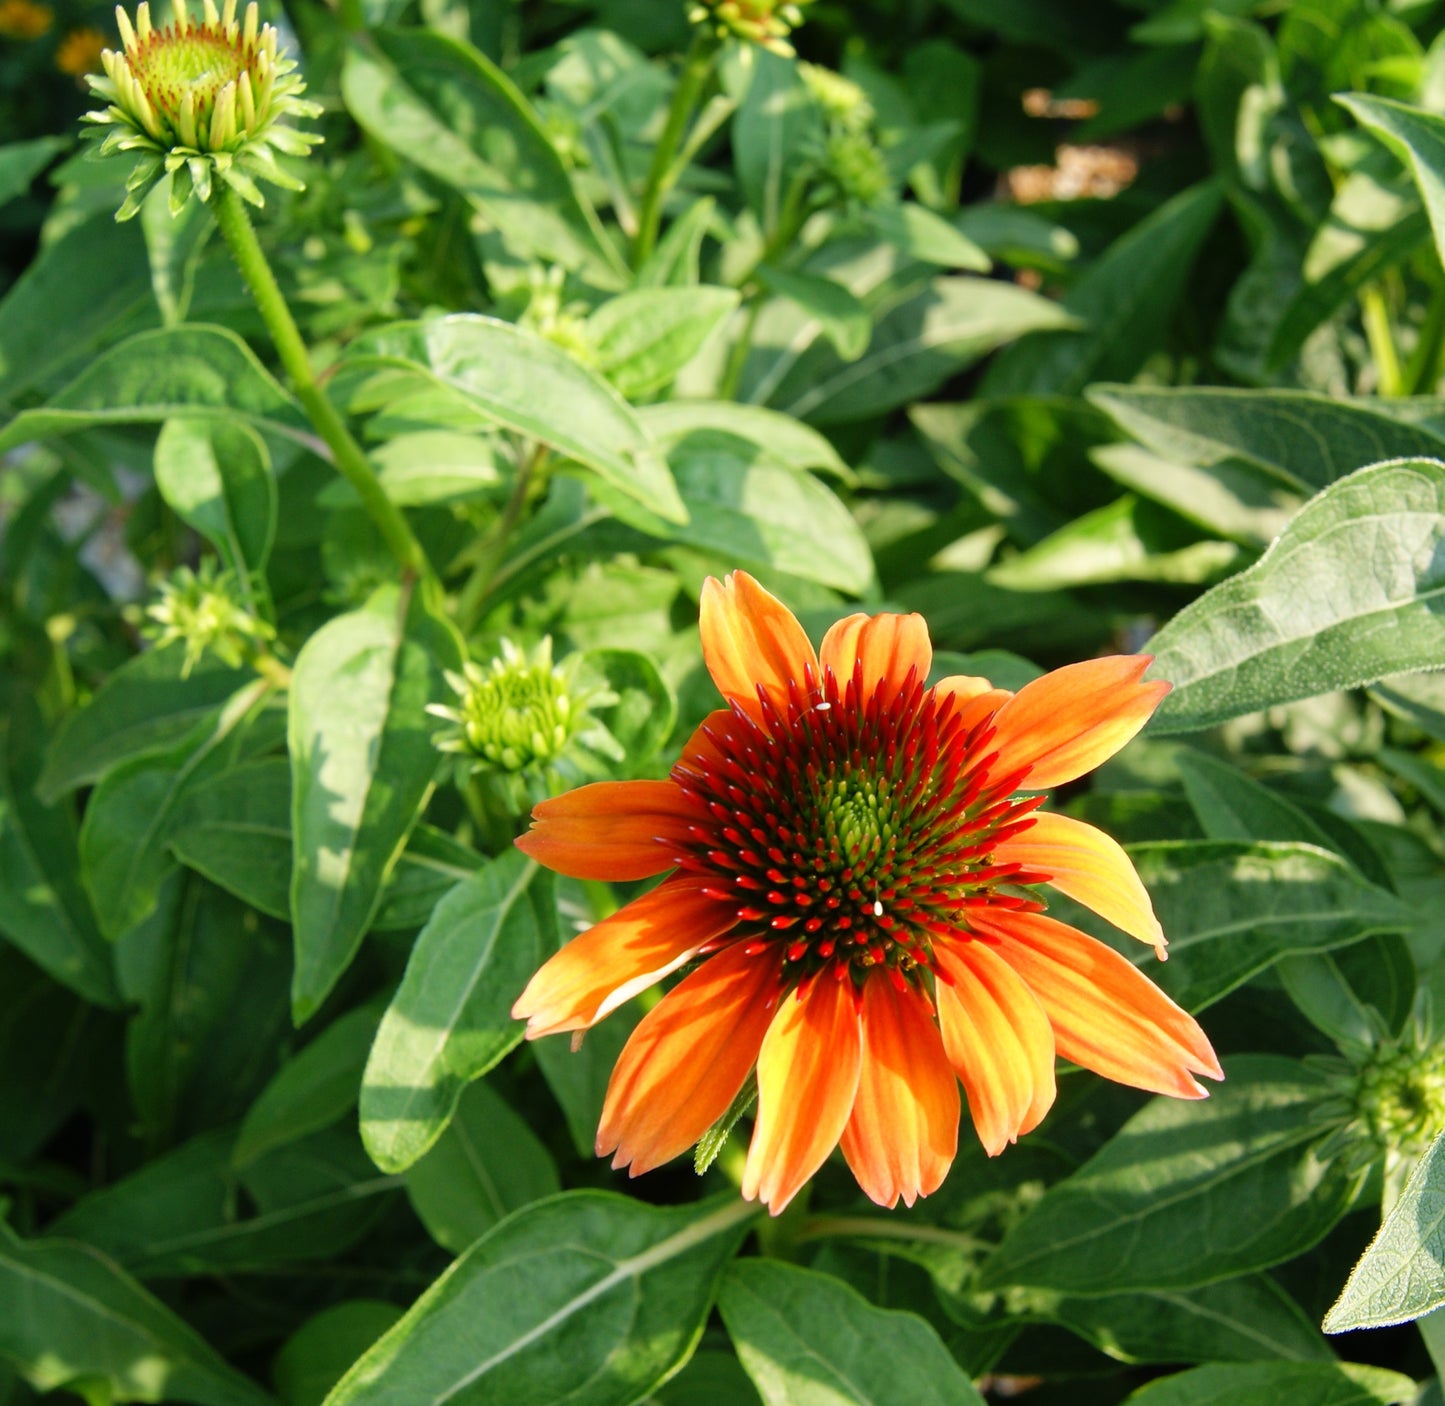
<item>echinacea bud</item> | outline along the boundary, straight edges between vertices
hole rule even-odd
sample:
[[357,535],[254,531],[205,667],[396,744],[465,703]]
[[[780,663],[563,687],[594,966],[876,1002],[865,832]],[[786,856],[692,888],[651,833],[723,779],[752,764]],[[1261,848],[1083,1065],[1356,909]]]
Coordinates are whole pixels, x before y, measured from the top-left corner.
[[1434,1041],[1407,1037],[1378,1046],[1358,1072],[1354,1090],[1355,1109],[1377,1146],[1413,1160],[1425,1151],[1445,1121],[1445,1047]]
[[230,571],[217,571],[215,560],[207,559],[197,573],[182,565],[160,586],[158,599],[145,609],[149,623],[142,631],[159,648],[180,641],[187,651],[182,674],[188,674],[204,654],[210,653],[233,668],[244,664],[258,642],[272,638],[275,632],[269,624],[253,615],[240,600],[235,579]]
[[471,770],[492,770],[515,773],[546,767],[556,762],[585,721],[590,704],[616,701],[613,694],[578,687],[572,668],[553,665],[550,638],[544,638],[529,655],[504,638],[500,656],[485,667],[468,660],[461,674],[447,673],[446,678],[458,700],[454,707],[431,705],[428,711],[454,725],[436,738],[438,748],[471,759]]
[[695,25],[712,27],[721,38],[735,37],[747,43],[754,44],[790,58],[794,52],[788,39],[792,31],[804,22],[801,7],[808,0],[799,0],[795,3],[779,3],[775,0],[703,0],[690,11],[689,18]]
[[235,0],[226,0],[223,11],[204,0],[202,19],[193,21],[182,0],[177,0],[170,25],[153,26],[148,3],[140,3],[133,22],[121,8],[115,12],[123,49],[102,51],[103,74],[88,77],[91,88],[109,104],[84,119],[106,130],[99,153],[137,152],[118,219],[129,219],[162,176],[171,175],[171,211],[177,215],[193,194],[208,201],[218,179],[254,205],[263,204],[258,179],[296,190],[303,184],[277,164],[276,153],[304,157],[321,137],[286,124],[285,118],[316,118],[322,109],[301,97],[305,87],[294,60],[279,52],[277,29],[261,22],[253,0],[238,21]]

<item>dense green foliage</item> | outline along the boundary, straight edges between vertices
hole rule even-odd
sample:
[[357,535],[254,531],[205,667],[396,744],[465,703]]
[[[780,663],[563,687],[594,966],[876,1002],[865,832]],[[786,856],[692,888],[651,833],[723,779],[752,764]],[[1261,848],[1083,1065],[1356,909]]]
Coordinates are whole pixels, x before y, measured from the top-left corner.
[[[77,136],[80,13],[4,0],[0,8],[0,1055],[0,1402],[546,1406],[955,1406],[1007,1387],[1033,1406],[1381,1406],[1442,1401],[1445,1074],[1445,432],[1445,6],[1438,0],[813,0],[788,56],[666,0],[300,0],[268,6],[324,111],[301,193],[268,186],[249,265],[240,204],[192,200],[173,217],[165,181],[121,224],[128,163],[85,155]],[[979,673],[1015,689],[1044,667],[1146,648],[1175,688],[1144,737],[1055,803],[1128,843],[1172,944],[1166,966],[1063,899],[1055,911],[1121,948],[1206,1026],[1229,1076],[1205,1102],[1158,1099],[1061,1067],[1059,1103],[1038,1131],[990,1160],[968,1132],[943,1189],[907,1211],[873,1207],[836,1159],[777,1221],[740,1200],[737,1136],[699,1177],[685,1160],[630,1183],[591,1154],[607,1074],[647,999],[629,1001],[571,1052],[564,1036],[524,1046],[510,1006],[544,957],[639,890],[556,878],[511,847],[532,802],[590,779],[661,777],[717,696],[700,665],[696,604],[705,576],[748,569],[820,633],[851,609],[922,611],[946,673]],[[294,356],[251,291],[266,259],[306,343]]]

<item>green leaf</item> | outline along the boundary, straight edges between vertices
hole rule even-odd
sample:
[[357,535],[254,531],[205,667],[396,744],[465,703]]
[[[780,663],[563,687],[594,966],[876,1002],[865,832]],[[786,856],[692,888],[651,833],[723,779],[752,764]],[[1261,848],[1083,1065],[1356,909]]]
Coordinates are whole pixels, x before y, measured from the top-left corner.
[[1015,557],[1007,558],[988,572],[989,581],[1017,590],[1048,590],[1126,580],[1192,584],[1216,580],[1238,565],[1243,554],[1234,543],[1215,541],[1179,543],[1181,536],[1191,535],[1173,515],[1130,495],[1077,518]]
[[82,1378],[103,1379],[116,1402],[190,1401],[199,1406],[267,1406],[273,1399],[224,1362],[196,1331],[138,1285],[106,1257],[87,1246],[55,1239],[23,1242],[0,1223],[0,1356],[14,1363],[34,1388],[45,1393]]
[[439,669],[460,667],[461,651],[454,631],[427,608],[420,590],[406,596],[396,587],[383,587],[362,608],[332,620],[309,638],[296,660],[290,693],[289,744],[293,776],[291,909],[297,946],[292,1011],[299,1024],[313,1014],[352,959],[380,904],[383,888],[431,792],[438,764],[426,706],[439,692]]
[[1258,1364],[1217,1364],[1201,1367],[1153,1382],[1127,1397],[1126,1406],[1278,1406],[1282,1403],[1308,1402],[1310,1406],[1406,1406],[1416,1400],[1417,1390],[1414,1380],[1382,1368],[1349,1364]]
[[817,323],[822,333],[832,344],[839,358],[845,362],[856,361],[866,350],[873,333],[872,317],[867,307],[859,297],[840,283],[820,275],[775,269],[763,263],[757,270],[757,278],[771,292],[790,301]]
[[319,1406],[352,1362],[398,1321],[403,1310],[395,1304],[374,1300],[354,1299],[335,1304],[308,1319],[282,1346],[273,1363],[273,1378],[285,1406]]
[[1445,1205],[1441,1198],[1445,1182],[1445,1132],[1441,1133],[1415,1166],[1403,1191],[1350,1275],[1345,1287],[1324,1319],[1324,1332],[1335,1333],[1413,1321],[1445,1303]]
[[963,276],[938,278],[879,316],[866,352],[856,360],[845,361],[826,346],[815,342],[766,397],[787,414],[822,425],[849,423],[871,417],[927,396],[953,375],[973,364],[988,352],[1033,330],[1076,326],[1073,316],[1056,304],[1013,285],[988,279]]
[[[1169,960],[1157,969],[1147,948],[1130,941],[1125,954],[1148,967],[1151,978],[1187,1010],[1201,1010],[1284,956],[1345,946],[1376,932],[1405,930],[1418,921],[1415,911],[1386,890],[1369,883],[1340,855],[1305,844],[1185,841],[1131,846],[1130,854],[1145,883],[1169,941]],[[1099,931],[1098,920],[1086,919],[1085,924]]]
[[185,321],[194,290],[195,280],[202,254],[215,229],[215,223],[210,211],[202,201],[189,202],[177,217],[170,210],[166,182],[155,187],[142,205],[138,222],[145,238],[150,268],[152,290],[165,327],[173,327]]
[[710,550],[735,565],[771,568],[856,595],[865,593],[875,579],[871,552],[856,521],[834,492],[811,474],[784,467],[769,458],[739,457],[733,445],[715,437],[687,436],[673,444],[668,460],[688,519],[680,526],[640,509],[612,485],[595,485],[592,494],[622,521],[657,538]]
[[[374,449],[370,456],[386,494],[397,506],[428,506],[469,500],[488,495],[503,481],[496,462],[494,442],[487,436],[444,430],[424,430],[396,435]],[[335,479],[317,497],[322,506],[337,507],[360,504],[356,493],[345,480]]]
[[1221,201],[1222,187],[1212,180],[1189,188],[1162,205],[1109,247],[1072,286],[1063,301],[1063,311],[1085,324],[1084,330],[1052,332],[1025,341],[1001,355],[984,377],[984,394],[991,396],[1015,394],[1079,394],[1090,381],[1131,378],[1159,346],[1187,282],[1194,257],[1217,217]]
[[476,1243],[419,1300],[399,1323],[354,1365],[327,1400],[327,1406],[415,1406],[418,1401],[446,1401],[455,1406],[550,1406],[570,1399],[596,1406],[629,1406],[681,1365],[702,1332],[718,1275],[738,1246],[757,1209],[732,1197],[675,1208],[655,1208],[610,1193],[576,1190],[517,1211]]
[[277,489],[265,440],[244,423],[181,417],[164,422],[155,447],[155,481],[162,496],[175,514],[214,545],[222,560],[246,589],[253,574],[264,572],[276,531]]
[[24,194],[37,174],[59,153],[70,145],[69,139],[61,136],[47,136],[24,141],[14,141],[0,145],[0,206]]
[[[54,1233],[85,1239],[142,1279],[261,1270],[339,1255],[365,1234],[383,1207],[381,1198],[398,1190],[396,1179],[377,1175],[358,1146],[354,1127],[328,1130],[279,1149],[237,1173],[231,1162],[232,1129],[220,1129],[197,1137],[112,1184],[88,1194],[53,1224]],[[242,1190],[254,1206],[253,1213],[243,1212]]]
[[734,167],[743,196],[759,220],[765,237],[777,232],[795,181],[807,179],[810,154],[820,146],[824,134],[821,112],[792,60],[755,47],[750,53],[751,80],[730,127]]
[[606,728],[611,737],[624,751],[626,769],[636,771],[653,758],[671,734],[677,715],[676,699],[662,673],[649,655],[634,650],[600,649],[587,651],[584,658],[585,668],[595,677],[599,678],[617,699],[615,703],[590,708],[591,715]]
[[796,471],[814,470],[845,482],[853,481],[853,473],[831,442],[816,429],[767,407],[733,402],[679,399],[638,408],[639,417],[659,448],[671,458],[675,451],[682,460],[701,453],[724,452],[746,464],[768,459]]
[[296,402],[264,368],[238,334],[219,326],[190,325],[138,333],[101,354],[72,382],[41,407],[21,412],[0,431],[0,453],[32,440],[46,439],[95,426],[161,422],[177,416],[216,416],[294,437],[308,426]]
[[1300,842],[1326,849],[1335,848],[1328,834],[1304,812],[1278,794],[1228,764],[1202,752],[1181,748],[1176,754],[1176,763],[1191,805],[1208,839],[1217,840]]
[[18,401],[23,393],[43,388],[51,377],[93,356],[101,345],[144,320],[155,321],[145,246],[140,229],[134,224],[118,225],[107,209],[46,243],[0,302],[0,401]]
[[1406,164],[1418,188],[1428,214],[1438,251],[1445,251],[1445,117],[1388,98],[1351,93],[1334,98]]
[[719,1309],[742,1362],[767,1406],[888,1406],[905,1401],[911,1406],[981,1406],[983,1401],[930,1325],[914,1314],[876,1308],[853,1289],[830,1276],[771,1260],[739,1260],[728,1267],[719,1290]]
[[624,271],[592,211],[583,204],[539,119],[510,78],[474,48],[433,31],[378,28],[348,50],[342,73],[342,94],[351,113],[367,134],[467,197],[519,254],[562,265],[606,287],[617,287]]
[[1191,731],[1267,707],[1338,689],[1376,682],[1387,675],[1438,667],[1445,658],[1445,634],[1436,603],[1445,585],[1440,543],[1445,539],[1445,463],[1414,459],[1365,468],[1322,491],[1302,509],[1256,566],[1212,589],[1173,618],[1146,648],[1156,656],[1150,673],[1175,685],[1153,720],[1156,733]]
[[639,289],[608,299],[587,318],[584,328],[596,368],[625,398],[638,399],[665,389],[738,305],[740,296],[734,288],[694,286],[684,288],[657,287]]
[[224,761],[237,732],[263,703],[272,685],[258,679],[240,690],[171,750],[144,754],[109,770],[90,796],[80,832],[80,853],[84,879],[103,932],[113,939],[145,918],[155,907],[161,884],[173,864],[167,844],[188,788],[202,780]]
[[672,522],[687,520],[666,465],[636,415],[611,386],[553,344],[512,324],[481,316],[458,314],[420,322],[393,324],[366,334],[349,348],[348,365],[396,368],[423,383],[449,390],[497,424],[548,445],[586,467],[649,510]]
[[947,268],[986,273],[992,269],[992,261],[982,248],[953,224],[925,206],[909,201],[892,205],[885,205],[870,212],[869,217],[877,234],[910,258]]
[[251,677],[248,671],[228,667],[207,653],[187,673],[185,648],[181,644],[144,651],[112,671],[88,705],[65,720],[49,744],[36,790],[46,804],[81,786],[90,785],[120,763],[166,749],[184,738],[201,720],[209,716]]
[[1329,1095],[1329,1084],[1294,1061],[1267,1055],[1228,1060],[1225,1082],[1203,1102],[1155,1097],[1073,1175],[1053,1186],[1007,1236],[982,1271],[982,1287],[1035,1286],[1074,1296],[1195,1287],[1280,1263],[1308,1250],[1334,1226],[1352,1203],[1361,1178],[1317,1157],[1315,1146],[1325,1132],[1314,1111]]
[[1445,457],[1445,437],[1422,425],[1389,415],[1381,401],[1347,401],[1303,391],[1257,391],[1207,387],[1183,389],[1107,385],[1091,387],[1086,396],[1144,445],[1167,458],[1212,469],[1226,469],[1232,458],[1241,458],[1271,474],[1283,487],[1310,494],[1367,465],[1395,458]]
[[631,1000],[609,1015],[607,1020],[589,1030],[579,1048],[573,1049],[567,1040],[544,1039],[532,1046],[532,1052],[552,1094],[560,1107],[569,1134],[580,1158],[595,1157],[596,1133],[612,1071],[641,1014],[638,1004]]
[[527,891],[537,867],[518,852],[510,850],[455,887],[440,904],[418,938],[401,984],[383,1019],[366,1066],[360,1100],[363,1141],[377,1165],[392,1173],[410,1167],[435,1143],[455,1111],[462,1089],[497,1063],[521,1039],[523,1026],[512,1019],[509,1010],[541,959],[538,921]]
[[1197,1361],[1252,1361],[1274,1357],[1302,1360],[1332,1360],[1332,1353],[1318,1330],[1297,1304],[1267,1273],[1237,1277],[1190,1290],[1061,1300],[1047,1315],[1119,1361],[1170,1363]]
[[485,1081],[470,1084],[461,1096],[455,1114],[429,1152],[405,1172],[406,1191],[417,1214],[437,1244],[458,1255],[514,1210],[560,1191],[561,1185],[553,1158],[524,1121]]
[[380,1020],[380,1009],[367,1005],[337,1018],[272,1078],[247,1113],[230,1154],[232,1165],[241,1170],[267,1153],[338,1123],[357,1103],[363,1070]]
[[79,859],[74,818],[64,806],[45,807],[35,796],[36,773],[41,759],[39,712],[33,702],[23,696],[13,705],[9,719],[0,719],[0,934],[56,979],[92,1003],[110,1007],[119,1004],[110,951],[104,942],[88,897],[79,880]]

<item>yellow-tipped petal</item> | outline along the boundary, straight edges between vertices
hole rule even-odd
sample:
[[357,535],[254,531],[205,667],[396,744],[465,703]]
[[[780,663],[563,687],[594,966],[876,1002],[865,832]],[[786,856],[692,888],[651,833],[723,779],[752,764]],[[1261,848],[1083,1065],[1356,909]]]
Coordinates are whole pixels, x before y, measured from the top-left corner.
[[207,25],[216,26],[219,24],[220,17],[213,0],[203,0],[204,21]]
[[195,94],[188,90],[182,96],[177,126],[182,145],[192,148],[200,146],[196,118]]
[[138,40],[143,43],[150,38],[152,31],[152,25],[148,0],[144,0],[137,8],[136,14],[135,27]]
[[256,0],[250,0],[244,12],[243,29],[243,43],[249,47],[255,43],[257,36],[259,21],[259,12]]
[[173,22],[179,32],[184,33],[190,28],[190,19],[186,5],[186,0],[172,0],[173,10]]
[[115,11],[117,28],[120,36],[123,48],[129,50],[135,48],[137,43],[136,35],[129,18],[123,8],[117,6]]

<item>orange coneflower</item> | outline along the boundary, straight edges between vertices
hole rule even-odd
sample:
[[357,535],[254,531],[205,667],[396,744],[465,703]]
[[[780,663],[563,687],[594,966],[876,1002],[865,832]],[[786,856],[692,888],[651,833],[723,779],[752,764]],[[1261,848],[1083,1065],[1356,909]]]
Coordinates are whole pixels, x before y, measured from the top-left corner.
[[519,846],[545,866],[582,879],[636,880],[667,872],[666,881],[571,942],[538,972],[513,1008],[532,1036],[586,1029],[636,993],[692,961],[699,964],[637,1025],[610,1078],[596,1149],[636,1175],[681,1154],[724,1115],[756,1067],[759,1106],[741,1189],[779,1213],[838,1144],[865,1193],[886,1206],[936,1190],[956,1153],[962,1081],[978,1136],[990,1155],[1037,1125],[1054,1100],[1054,1053],[1132,1086],[1192,1099],[1205,1094],[1192,1075],[1222,1076],[1199,1025],[1113,949],[1043,914],[1029,887],[1048,883],[1163,953],[1164,938],[1138,874],[1116,842],[1084,822],[1038,811],[1036,791],[1069,782],[1109,758],[1143,726],[1169,687],[1141,680],[1149,658],[1120,655],[1060,668],[1012,694],[962,675],[925,687],[933,652],[920,615],[849,616],[832,627],[817,654],[791,612],[743,572],[703,589],[701,627],[704,661],[729,707],[709,715],[666,780],[592,784],[539,805]]

